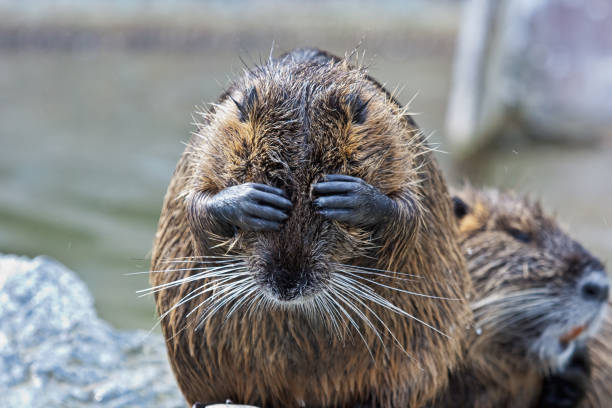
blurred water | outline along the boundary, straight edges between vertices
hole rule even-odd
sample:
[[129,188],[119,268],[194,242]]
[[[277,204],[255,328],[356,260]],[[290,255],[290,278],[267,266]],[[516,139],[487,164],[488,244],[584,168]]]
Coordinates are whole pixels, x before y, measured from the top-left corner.
[[[79,274],[92,290],[100,316],[118,327],[151,328],[155,321],[152,300],[136,298],[135,290],[147,287],[147,275],[125,276],[126,272],[147,271],[149,254],[164,193],[175,165],[192,128],[190,124],[193,106],[215,100],[227,83],[227,78],[241,69],[240,55],[248,61],[268,54],[273,38],[280,50],[314,44],[340,54],[355,46],[365,34],[366,59],[372,74],[391,89],[404,87],[399,100],[406,102],[418,93],[411,110],[423,113],[414,117],[427,132],[442,129],[450,76],[455,25],[436,27],[412,37],[397,29],[380,32],[381,23],[401,28],[407,13],[399,13],[392,24],[372,19],[373,26],[352,26],[337,37],[333,21],[318,32],[284,36],[269,27],[244,50],[248,32],[231,45],[213,42],[196,51],[157,49],[136,50],[103,48],[73,53],[62,49],[0,49],[0,252],[33,255],[45,254],[54,257]],[[570,222],[577,236],[606,259],[612,259],[612,218],[611,147],[578,150],[573,148],[526,147],[518,143],[501,146],[500,153],[485,155],[466,169],[453,166],[453,152],[439,155],[449,179],[460,180],[466,173],[476,181],[534,191],[560,212],[562,219]],[[431,140],[441,141],[439,132]]]

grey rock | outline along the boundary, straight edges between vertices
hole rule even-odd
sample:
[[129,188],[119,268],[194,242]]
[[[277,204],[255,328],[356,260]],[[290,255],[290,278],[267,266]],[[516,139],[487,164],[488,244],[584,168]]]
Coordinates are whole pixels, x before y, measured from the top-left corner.
[[114,329],[96,316],[93,299],[86,286],[74,273],[50,258],[42,257],[31,259],[9,255],[0,255],[0,399],[2,408],[19,408],[35,406],[62,407],[184,407],[185,403],[176,385],[168,364],[162,336],[141,331],[123,332]]

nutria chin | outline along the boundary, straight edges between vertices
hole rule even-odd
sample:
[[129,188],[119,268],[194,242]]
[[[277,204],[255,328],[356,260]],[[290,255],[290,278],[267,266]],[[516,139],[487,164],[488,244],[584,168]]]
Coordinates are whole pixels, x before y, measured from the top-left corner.
[[555,220],[544,212],[539,204],[521,196],[495,190],[477,190],[467,187],[455,193],[454,211],[459,224],[462,248],[472,280],[474,293],[472,303],[474,321],[462,364],[452,373],[448,386],[431,406],[440,407],[460,406],[481,407],[576,407],[589,392],[590,366],[584,345],[585,340],[596,333],[605,312],[609,289],[608,279],[602,263],[563,231]]
[[431,151],[412,119],[380,84],[368,76],[365,69],[317,49],[298,49],[247,71],[208,109],[178,164],[164,201],[153,252],[151,281],[172,367],[187,402],[213,403],[225,401],[275,407],[304,406],[377,406],[382,407],[419,406],[445,384],[447,371],[452,368],[460,355],[463,327],[471,317],[464,293],[470,292],[469,279],[457,242],[450,197]]

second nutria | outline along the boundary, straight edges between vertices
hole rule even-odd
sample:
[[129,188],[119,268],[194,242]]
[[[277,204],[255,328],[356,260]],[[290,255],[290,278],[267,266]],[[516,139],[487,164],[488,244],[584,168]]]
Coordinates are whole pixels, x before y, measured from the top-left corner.
[[166,196],[154,245],[151,278],[172,368],[187,402],[213,403],[227,400],[269,407],[330,406],[419,407],[446,383],[445,373],[454,367],[462,348],[463,328],[471,315],[464,294],[470,292],[469,279],[456,240],[456,230],[448,191],[429,148],[412,119],[378,82],[369,77],[365,69],[319,50],[300,49],[245,72],[206,113],[179,162]]
[[463,362],[451,375],[448,387],[432,406],[448,407],[453,406],[487,407],[574,406],[583,398],[588,389],[589,363],[582,343],[597,330],[604,314],[609,292],[608,278],[601,262],[559,228],[558,223],[542,211],[540,205],[519,196],[494,190],[480,191],[467,187],[454,196],[454,211],[459,223],[462,247],[472,279],[474,291],[472,302],[474,322]]

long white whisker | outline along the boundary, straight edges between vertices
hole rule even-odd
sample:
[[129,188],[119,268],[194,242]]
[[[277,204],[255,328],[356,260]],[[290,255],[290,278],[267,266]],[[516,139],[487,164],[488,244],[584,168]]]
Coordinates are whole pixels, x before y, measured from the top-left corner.
[[187,318],[195,312],[202,306],[208,302],[212,302],[217,298],[233,288],[242,284],[244,279],[239,280],[225,284],[212,286],[209,290],[215,291],[213,294],[200,303],[185,316]]
[[369,267],[359,266],[347,264],[337,263],[333,263],[333,265],[343,267],[349,269],[355,269],[361,271],[370,271],[379,272],[391,275],[398,275],[407,276],[415,278],[423,279],[423,277],[418,275],[411,274],[380,269]]
[[226,275],[230,274],[229,273],[248,269],[245,265],[235,266],[231,265],[231,266],[216,267],[212,268],[207,268],[207,270],[190,276],[178,279],[174,281],[159,285],[149,288],[140,290],[136,292],[145,296],[170,287],[178,286],[184,283],[199,280],[206,279],[210,277]]
[[[364,285],[357,281],[346,276],[341,275],[337,275],[337,278],[345,281],[346,282],[348,281],[351,286],[355,284],[359,285],[359,287],[354,287],[354,290],[357,291],[365,297],[365,298],[370,300],[397,313],[408,317],[422,324],[440,334],[448,338],[451,338],[448,335],[431,325],[416,317],[393,304],[386,299],[379,295],[370,288]],[[367,292],[361,289],[365,287],[367,290]]]
[[[336,302],[336,304],[339,309],[347,318],[351,324],[353,326],[364,343],[372,359],[375,361],[373,354],[369,346],[369,345],[361,332],[359,326],[354,320],[351,316],[342,305],[338,302]],[[331,292],[335,294],[332,288]]]
[[216,281],[207,282],[207,283],[190,292],[182,298],[174,305],[160,316],[157,323],[155,327],[161,322],[161,320],[178,307],[184,304],[190,300],[197,297],[202,295],[215,289],[214,287],[209,287],[212,285],[220,285],[232,280],[235,279],[235,275],[227,278]]
[[[355,300],[358,302],[373,314],[373,315],[383,326],[391,336],[400,348],[409,358],[414,359],[407,351],[387,325],[378,315],[377,313],[364,302],[360,298],[359,296],[355,296]],[[346,293],[346,286],[337,285],[336,287],[340,290],[344,290]],[[332,278],[332,283],[337,284],[333,280]]]
[[450,298],[442,297],[431,295],[424,294],[403,289],[397,288],[387,285],[375,281],[358,275],[348,271],[349,270],[338,270],[350,275],[357,279],[361,279],[379,286],[383,287],[400,292],[423,297],[442,300],[448,300],[457,301],[462,299],[454,298]]
[[373,331],[383,346],[385,350],[385,354],[387,354],[386,346],[378,330],[367,316],[343,295],[341,293],[339,290],[335,290],[334,295],[342,301],[362,319]]
[[257,285],[254,284],[250,285],[251,289],[245,294],[243,298],[236,302],[228,312],[225,317],[225,320],[228,320],[233,313],[243,304],[250,298],[250,296],[257,292],[258,290]]

